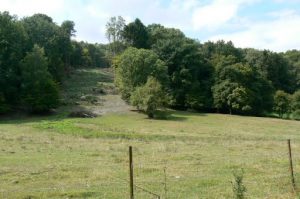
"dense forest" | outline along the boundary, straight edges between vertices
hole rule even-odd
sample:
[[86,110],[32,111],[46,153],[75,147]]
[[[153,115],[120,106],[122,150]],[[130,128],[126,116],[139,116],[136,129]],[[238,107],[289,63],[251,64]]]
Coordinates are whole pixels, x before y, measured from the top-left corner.
[[50,17],[43,14],[38,14],[20,19],[6,12],[2,12],[0,16],[0,113],[11,112],[15,110],[23,110],[31,112],[42,112],[47,111],[60,105],[59,91],[62,80],[67,77],[70,70],[76,67],[113,67],[115,72],[115,83],[124,100],[146,113],[150,117],[154,117],[156,110],[165,107],[184,110],[263,116],[274,112],[280,117],[288,117],[300,119],[300,50],[294,50],[278,53],[267,50],[247,49],[236,48],[232,42],[219,41],[215,42],[210,41],[202,43],[197,40],[186,37],[183,32],[177,29],[165,27],[159,24],[152,24],[145,26],[139,19],[127,24],[122,17],[113,17],[107,22],[106,31],[109,44],[91,44],[70,39],[75,33],[75,24],[71,21],[64,21],[61,25],[57,25]]
[[107,66],[105,55],[105,45],[95,44],[91,44],[83,42],[78,42],[70,39],[75,34],[74,22],[70,21],[64,21],[60,26],[53,22],[52,18],[43,14],[38,14],[18,20],[17,16],[12,16],[7,11],[0,14],[0,113],[4,113],[19,110],[38,113],[47,111],[60,105],[59,91],[61,82],[65,78],[72,67],[87,67],[91,66],[102,67]]

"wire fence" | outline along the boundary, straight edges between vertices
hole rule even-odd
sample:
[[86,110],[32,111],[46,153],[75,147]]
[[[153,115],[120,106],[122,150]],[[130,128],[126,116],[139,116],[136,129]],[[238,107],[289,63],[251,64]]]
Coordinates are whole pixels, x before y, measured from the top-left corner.
[[[224,158],[224,167],[219,166],[215,163],[198,161],[161,159],[157,160],[154,156],[147,156],[140,152],[135,155],[135,148],[133,148],[133,166],[134,198],[211,198],[232,198],[232,184],[233,178],[232,174],[234,170],[244,169],[244,183],[247,188],[247,194],[249,198],[275,196],[279,196],[285,198],[294,197],[295,193],[292,188],[290,167],[289,163],[287,147],[282,149],[282,152],[261,159],[255,163],[256,160],[252,158],[244,158],[245,162],[237,164],[235,161],[240,158],[240,154],[229,155]],[[85,159],[80,164],[73,161],[59,164],[55,164],[41,170],[32,171],[32,169],[24,170],[17,179],[12,178],[8,181],[9,176],[4,170],[0,170],[0,197],[3,198],[129,198],[130,186],[128,153],[122,153],[117,162],[111,162],[96,156],[95,161],[91,167],[87,166],[83,167]],[[300,155],[296,150],[292,155],[295,168],[294,175],[296,186],[299,178],[300,181],[300,170],[297,166],[300,159]],[[75,176],[68,170],[73,170],[80,173]],[[45,178],[43,185],[39,183],[41,178]],[[252,167],[247,167],[250,162]],[[86,161],[86,166],[90,163]],[[100,165],[96,169],[95,165]],[[78,181],[74,180],[78,177]]]

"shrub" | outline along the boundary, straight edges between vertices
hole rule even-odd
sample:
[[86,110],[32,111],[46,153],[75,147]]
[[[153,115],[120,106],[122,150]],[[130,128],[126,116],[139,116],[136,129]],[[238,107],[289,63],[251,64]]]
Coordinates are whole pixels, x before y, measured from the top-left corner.
[[232,182],[232,185],[234,196],[235,199],[244,199],[245,197],[245,193],[247,190],[244,184],[243,183],[243,179],[244,171],[242,170],[238,171],[234,171],[233,174],[234,178],[234,182]]
[[154,116],[155,111],[159,108],[163,106],[166,100],[166,97],[161,85],[154,77],[149,77],[146,84],[143,86],[139,87],[135,90],[131,96],[130,100],[132,105],[136,106],[138,110],[142,110],[143,111],[147,114],[149,118],[153,118]]
[[284,114],[289,113],[290,113],[291,109],[290,102],[291,102],[291,98],[289,94],[284,92],[285,91],[279,90],[275,92],[274,99],[274,108],[273,106],[274,111],[278,113],[279,117],[282,118]]

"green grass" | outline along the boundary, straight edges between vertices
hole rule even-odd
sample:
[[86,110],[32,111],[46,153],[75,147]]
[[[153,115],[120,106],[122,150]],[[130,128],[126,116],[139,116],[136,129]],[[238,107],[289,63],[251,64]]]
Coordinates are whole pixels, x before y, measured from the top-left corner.
[[[292,192],[290,180],[287,147],[286,139],[292,139],[292,145],[296,179],[296,183],[300,183],[300,122],[296,121],[267,118],[234,116],[217,114],[203,114],[174,111],[169,111],[165,120],[149,120],[145,115],[129,111],[127,107],[114,92],[111,73],[105,70],[91,69],[80,69],[73,72],[72,76],[63,84],[65,90],[63,98],[69,105],[61,108],[56,115],[40,117],[27,117],[16,119],[1,119],[0,124],[0,198],[106,198],[111,199],[128,198],[129,194],[128,180],[128,146],[133,145],[134,161],[134,180],[136,184],[160,195],[164,198],[164,168],[166,167],[168,198],[188,199],[209,198],[233,198],[232,187],[233,171],[244,169],[244,183],[247,189],[246,198],[295,198],[296,194]],[[93,119],[67,118],[70,109],[75,107],[74,102],[82,106],[95,110],[104,115]],[[92,104],[80,97],[90,95],[97,98],[100,104]],[[138,189],[135,193],[137,198],[154,198],[150,195]],[[97,92],[103,88],[105,92]]]
[[[0,125],[0,188],[3,198],[128,198],[128,162],[127,153],[129,144],[134,147],[135,182],[139,185],[164,196],[163,186],[164,178],[163,168],[167,167],[167,185],[169,198],[232,198],[231,182],[233,178],[232,173],[235,169],[243,168],[245,172],[244,182],[248,190],[247,194],[248,198],[295,198],[291,191],[286,139],[292,138],[296,175],[296,182],[300,182],[299,154],[300,138],[300,123],[296,121],[281,120],[267,118],[245,117],[214,114],[201,114],[181,112],[172,112],[168,120],[149,120],[144,115],[133,112],[119,114],[113,114],[91,119],[72,119],[61,117],[48,117],[3,121]],[[137,198],[151,198],[151,196],[137,189]]]

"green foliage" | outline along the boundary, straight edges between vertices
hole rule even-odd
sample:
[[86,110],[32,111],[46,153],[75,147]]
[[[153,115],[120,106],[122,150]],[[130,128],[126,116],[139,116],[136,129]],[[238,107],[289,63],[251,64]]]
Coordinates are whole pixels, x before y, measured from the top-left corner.
[[296,110],[292,113],[293,117],[293,119],[298,120],[300,120],[300,110],[298,110],[300,109]]
[[71,56],[70,64],[74,67],[106,67],[109,65],[108,60],[105,54],[106,48],[106,46],[98,44],[91,44],[83,42],[72,41],[71,45],[71,49],[70,58]]
[[[141,87],[146,83],[149,76],[156,78],[161,84],[163,88],[170,96],[168,100],[168,106],[178,109],[193,109],[199,111],[213,111],[217,109],[223,112],[242,114],[262,115],[273,110],[274,90],[281,90],[287,93],[293,93],[299,89],[300,81],[300,53],[297,49],[281,53],[277,53],[266,50],[244,49],[236,48],[232,42],[219,41],[215,42],[208,41],[203,44],[196,40],[188,38],[179,29],[167,28],[158,24],[152,24],[147,27],[138,19],[127,25],[122,17],[112,17],[106,25],[106,35],[110,43],[106,45],[71,41],[71,37],[75,35],[74,22],[66,20],[59,25],[53,21],[51,17],[44,14],[36,14],[19,20],[7,12],[2,12],[0,16],[0,112],[9,111],[12,107],[19,108],[24,99],[21,95],[25,95],[22,85],[30,84],[30,78],[24,79],[20,65],[21,61],[28,52],[32,52],[35,43],[44,49],[47,62],[47,69],[43,71],[51,74],[50,78],[61,83],[72,67],[105,67],[111,65],[113,58],[116,71],[116,83],[124,99],[129,102],[131,94],[137,87]],[[291,106],[294,115],[299,112],[296,104]],[[145,48],[150,50],[140,50],[130,47]],[[54,84],[46,80],[48,86]],[[28,96],[32,95],[30,90],[28,88]],[[31,97],[26,100],[30,101]]]
[[27,38],[27,36],[22,25],[18,22],[16,17],[12,16],[7,12],[0,12],[0,89],[1,101],[0,99],[1,112],[6,112],[11,107],[18,103],[19,99],[19,90],[20,80],[19,75],[20,67],[19,62],[23,56],[25,43]]
[[295,110],[300,110],[300,90],[296,91],[292,96],[292,109]]
[[243,182],[244,171],[242,170],[238,171],[234,171],[233,174],[234,178],[234,182],[232,183],[232,187],[234,195],[234,198],[237,199],[244,199],[245,197],[245,193],[247,190]]
[[[213,65],[214,58],[220,56],[225,56],[223,57],[231,56],[235,57],[236,61],[242,61],[243,59],[243,54],[241,49],[235,47],[231,41],[227,42],[223,41],[224,40],[220,40],[216,42],[215,43],[210,41],[206,42],[202,45],[201,50],[204,56],[208,58],[212,63]],[[214,66],[216,64],[215,62]]]
[[295,119],[300,120],[300,90],[296,91],[291,97],[291,105],[293,117]]
[[173,100],[169,104],[174,107],[180,109],[193,108],[199,110],[209,109],[211,105],[211,91],[210,89],[212,81],[212,67],[205,59],[201,53],[200,48],[201,47],[199,43],[191,39],[186,38],[184,34],[180,30],[171,28],[166,28],[160,25],[153,24],[148,26],[149,36],[149,43],[151,47],[167,65],[170,85],[170,92]]
[[148,116],[149,118],[153,118],[156,110],[166,104],[166,98],[167,100],[166,94],[163,90],[161,85],[158,80],[157,80],[153,77],[149,77],[145,85],[136,88],[136,89],[132,94],[130,98],[130,100],[131,104],[135,106],[140,110],[144,111]]
[[144,85],[147,81],[148,77],[151,76],[155,78],[164,86],[167,82],[167,69],[164,62],[160,60],[156,54],[152,50],[138,49],[130,47],[122,54],[116,59],[114,63],[115,71],[115,82],[122,95],[123,99],[129,102],[130,97],[137,87]]
[[290,50],[283,54],[283,55],[289,62],[291,65],[291,67],[290,72],[295,75],[296,80],[295,81],[296,89],[300,89],[300,51],[298,50]]
[[45,49],[45,55],[48,59],[48,70],[56,81],[62,81],[66,68],[69,67],[71,56],[70,52],[72,48],[71,41],[71,36],[75,34],[74,26],[74,22],[70,21],[64,21],[61,26],[60,26],[53,22],[52,18],[46,15],[42,14],[35,14],[35,15],[28,17],[23,18],[21,21],[22,25],[23,25],[28,36],[28,41],[26,44],[26,52],[31,51],[35,43],[37,44]]
[[248,64],[236,63],[236,58],[230,55],[226,57],[222,56],[218,58],[218,64],[216,65],[215,80],[215,84],[212,88],[214,101],[214,105],[218,110],[222,111],[226,110],[231,113],[233,112],[243,114],[254,114],[259,115],[266,111],[270,110],[272,103],[272,88],[269,82],[262,77],[257,71]]
[[125,26],[123,31],[122,34],[125,41],[127,43],[131,46],[137,48],[148,48],[148,33],[146,28],[142,22],[138,19],[135,19],[135,21]]
[[44,54],[44,50],[37,45],[35,45],[32,52],[27,53],[25,57],[22,62],[22,82],[23,82],[21,86],[22,100],[27,108],[32,112],[43,112],[48,111],[52,108],[56,108],[58,106],[59,102],[58,88],[57,84],[53,81],[50,74],[47,69],[48,64]]
[[125,25],[125,20],[120,16],[116,17],[111,17],[109,21],[107,22],[106,27],[106,36],[110,43],[109,45],[112,55],[114,56],[120,53],[124,50],[125,46],[123,44],[123,32]]
[[[251,101],[252,97],[246,89],[247,88],[241,87],[236,87],[232,92],[232,93],[228,95],[228,106],[232,108],[229,110],[233,109],[240,112],[247,112],[251,111],[252,107],[251,106]],[[230,112],[231,114],[231,111]]]
[[291,98],[289,94],[281,90],[277,90],[274,96],[274,108],[273,106],[274,111],[278,113],[279,117],[282,118],[284,114],[290,113],[291,109],[290,105],[291,103]]
[[9,110],[9,107],[5,101],[5,99],[2,93],[0,93],[0,114],[5,113]]
[[294,92],[296,88],[296,74],[293,70],[293,65],[281,54],[276,53],[265,50],[264,51],[260,51],[252,49],[247,49],[245,57],[246,61],[252,66],[256,68],[263,77],[271,81],[273,87],[277,90],[282,90],[286,92]]

